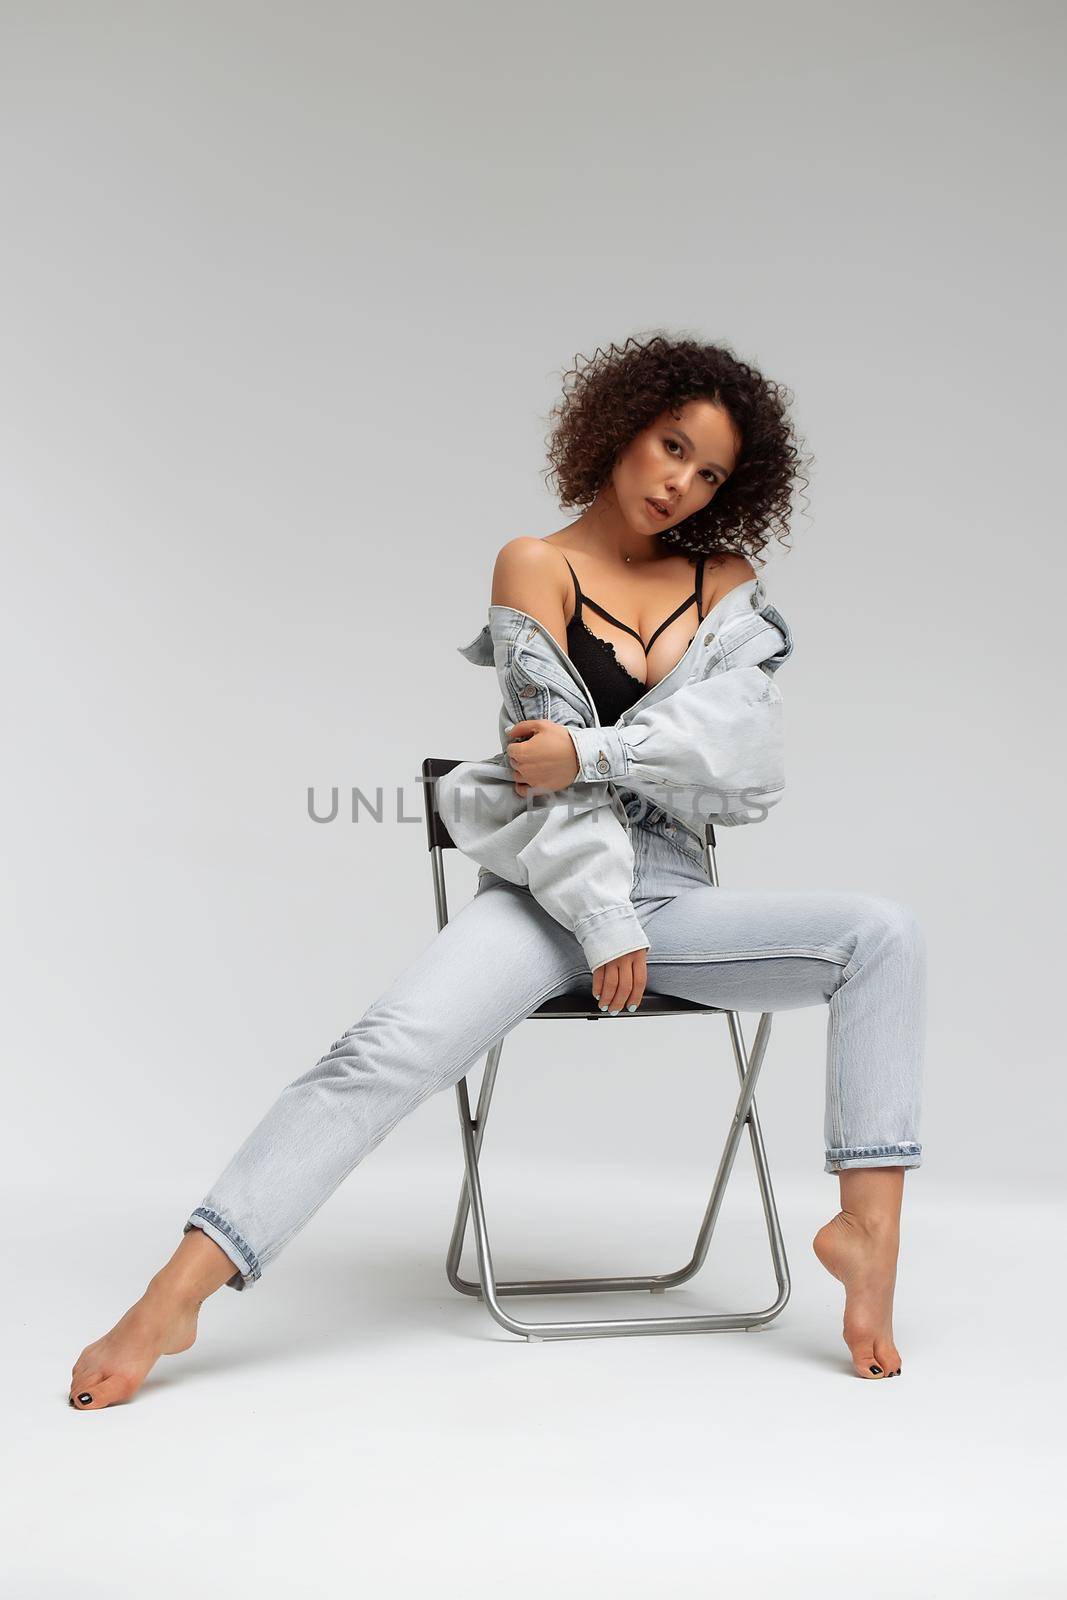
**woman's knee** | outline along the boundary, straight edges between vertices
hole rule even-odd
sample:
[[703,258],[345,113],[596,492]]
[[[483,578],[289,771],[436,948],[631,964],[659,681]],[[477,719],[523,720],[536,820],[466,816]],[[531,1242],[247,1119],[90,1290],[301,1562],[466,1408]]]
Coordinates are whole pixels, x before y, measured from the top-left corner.
[[926,945],[924,929],[917,912],[909,903],[892,898],[875,895],[862,895],[861,900],[863,920],[867,931],[874,934],[880,943],[887,942],[900,946],[921,957],[925,957]]

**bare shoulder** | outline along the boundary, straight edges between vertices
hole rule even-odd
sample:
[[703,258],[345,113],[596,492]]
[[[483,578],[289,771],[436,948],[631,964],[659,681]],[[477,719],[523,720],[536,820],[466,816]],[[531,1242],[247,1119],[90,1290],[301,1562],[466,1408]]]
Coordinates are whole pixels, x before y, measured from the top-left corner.
[[493,572],[492,603],[513,607],[535,617],[559,639],[562,631],[566,570],[558,551],[547,547],[545,540],[531,536],[518,536],[508,541],[498,552]]
[[707,611],[733,589],[757,576],[756,571],[747,557],[739,553],[728,553],[705,564],[703,609]]
[[516,536],[503,545],[497,554],[494,570],[494,580],[499,576],[510,578],[538,575],[543,572],[553,572],[557,570],[558,554],[549,550],[544,540],[534,536]]

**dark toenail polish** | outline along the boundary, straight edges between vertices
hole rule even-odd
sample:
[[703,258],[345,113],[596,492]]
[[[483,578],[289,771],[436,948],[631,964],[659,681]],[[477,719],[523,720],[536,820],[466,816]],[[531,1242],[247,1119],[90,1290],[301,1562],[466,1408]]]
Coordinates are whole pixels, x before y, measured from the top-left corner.
[[869,1368],[869,1371],[873,1374],[878,1375],[882,1375],[882,1369],[877,1365],[872,1364]]
[[93,1396],[88,1393],[82,1393],[77,1398],[82,1405],[91,1403]]

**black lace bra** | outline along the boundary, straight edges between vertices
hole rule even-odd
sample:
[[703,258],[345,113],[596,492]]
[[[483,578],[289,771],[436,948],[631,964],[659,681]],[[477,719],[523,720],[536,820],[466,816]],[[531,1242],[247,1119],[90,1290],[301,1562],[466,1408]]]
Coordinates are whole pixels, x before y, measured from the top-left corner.
[[648,691],[648,685],[628,671],[621,663],[611,643],[589,629],[582,616],[583,602],[608,621],[636,637],[647,655],[659,634],[691,605],[696,602],[698,625],[702,618],[703,573],[705,556],[698,560],[694,593],[677,607],[656,629],[646,645],[635,630],[610,614],[596,602],[583,595],[576,575],[569,561],[575,592],[575,610],[567,629],[568,654],[591,691],[602,726],[614,724],[618,718]]

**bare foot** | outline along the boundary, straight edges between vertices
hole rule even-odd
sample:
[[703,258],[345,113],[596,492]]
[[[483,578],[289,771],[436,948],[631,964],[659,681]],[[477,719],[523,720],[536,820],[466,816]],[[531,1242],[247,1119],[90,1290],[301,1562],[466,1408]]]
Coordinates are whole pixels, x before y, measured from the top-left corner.
[[843,1333],[856,1372],[864,1378],[900,1375],[901,1359],[893,1338],[892,1315],[900,1229],[895,1223],[871,1224],[843,1210],[816,1233],[812,1247],[821,1264],[844,1285],[846,1296]]
[[144,1295],[124,1315],[110,1332],[84,1349],[73,1368],[69,1403],[79,1410],[100,1409],[133,1397],[160,1355],[183,1352],[195,1343],[200,1302],[194,1298],[177,1298],[172,1290],[153,1279]]

